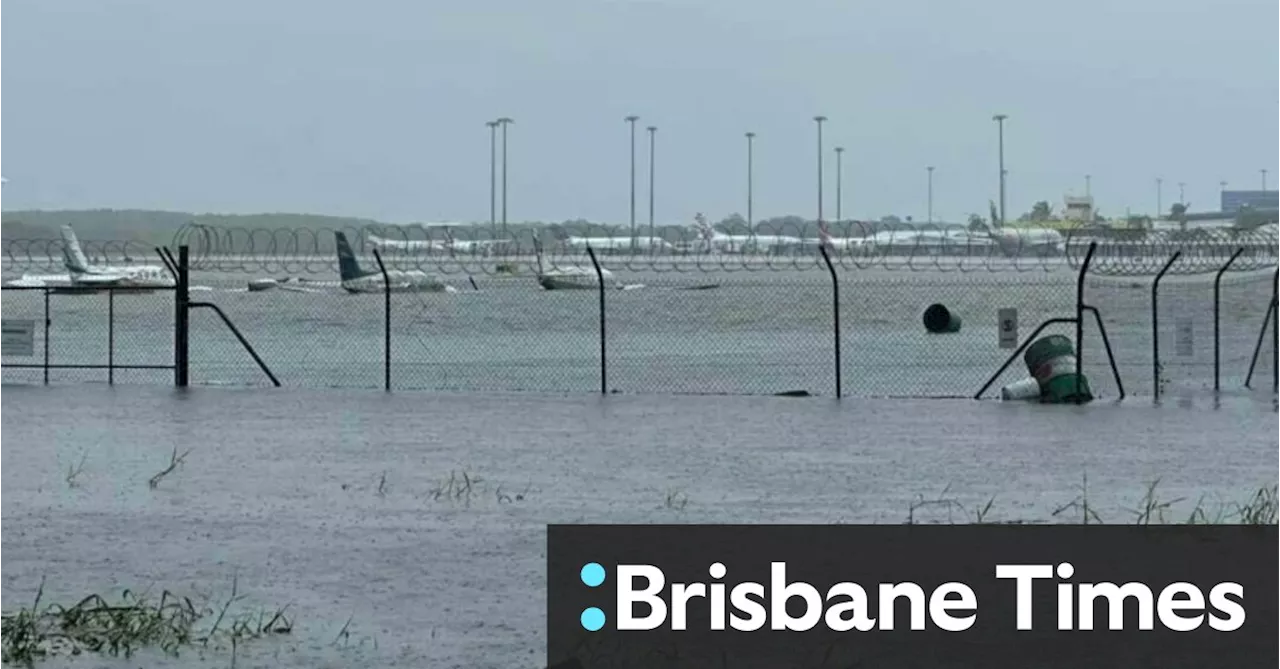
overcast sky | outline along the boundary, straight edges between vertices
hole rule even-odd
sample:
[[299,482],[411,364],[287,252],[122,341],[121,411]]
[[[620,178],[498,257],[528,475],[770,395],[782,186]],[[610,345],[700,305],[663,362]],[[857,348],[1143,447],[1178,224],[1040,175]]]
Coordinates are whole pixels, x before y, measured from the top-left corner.
[[5,0],[2,27],[4,208],[147,208],[238,213],[281,211],[363,216],[395,221],[489,219],[489,119],[509,115],[509,220],[629,220],[628,114],[637,114],[637,220],[648,221],[646,124],[657,125],[657,222],[687,222],[697,210],[716,217],[746,210],[746,130],[756,136],[756,219],[787,213],[817,214],[815,114],[826,115],[826,217],[835,214],[835,145],[844,146],[844,217],[926,216],[926,165],[935,165],[935,217],[958,221],[999,196],[995,112],[1005,113],[1009,216],[1083,188],[1087,173],[1104,216],[1155,209],[1157,176],[1164,179],[1164,207],[1177,200],[1180,181],[1194,210],[1216,208],[1220,180],[1241,188],[1259,188],[1262,167],[1277,184],[1278,21],[1276,0],[1076,0],[1070,3],[1018,0],[853,2],[838,0]]

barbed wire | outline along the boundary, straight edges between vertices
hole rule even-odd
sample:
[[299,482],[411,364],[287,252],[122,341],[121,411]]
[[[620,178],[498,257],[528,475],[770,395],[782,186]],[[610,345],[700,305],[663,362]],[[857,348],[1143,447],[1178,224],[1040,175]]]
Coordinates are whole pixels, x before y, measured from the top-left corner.
[[1138,240],[1111,239],[1097,240],[1082,235],[1069,239],[1065,247],[1066,263],[1075,270],[1079,268],[1092,241],[1098,242],[1090,268],[1090,274],[1114,276],[1153,276],[1159,273],[1177,252],[1181,255],[1166,271],[1172,275],[1192,275],[1218,272],[1238,250],[1239,255],[1229,268],[1228,272],[1251,272],[1274,269],[1280,256],[1280,243],[1274,230],[1200,229],[1186,232],[1153,232]]
[[[1050,272],[1064,268],[1078,269],[1091,242],[1097,242],[1090,274],[1109,276],[1150,276],[1158,273],[1175,251],[1182,255],[1168,273],[1185,275],[1216,272],[1239,248],[1243,250],[1229,271],[1244,272],[1274,268],[1280,258],[1280,244],[1273,229],[1202,228],[1185,231],[1114,230],[968,229],[928,224],[845,222],[826,234],[813,225],[757,226],[754,233],[727,233],[705,229],[663,227],[653,236],[618,236],[615,228],[588,225],[564,226],[519,226],[507,236],[495,236],[481,228],[467,229],[469,239],[457,239],[449,229],[419,225],[351,228],[249,228],[188,224],[177,230],[170,243],[171,248],[188,245],[192,270],[223,273],[332,274],[338,267],[334,233],[344,232],[362,258],[369,259],[376,248],[389,268],[422,270],[444,275],[498,275],[537,271],[540,250],[542,269],[591,266],[586,249],[591,246],[604,266],[613,270],[658,273],[803,271],[827,269],[818,247],[825,244],[833,265],[846,270],[876,269],[907,272]],[[3,239],[6,272],[65,272],[61,239]],[[116,265],[157,264],[154,247],[138,241],[81,240],[82,249],[91,262]]]

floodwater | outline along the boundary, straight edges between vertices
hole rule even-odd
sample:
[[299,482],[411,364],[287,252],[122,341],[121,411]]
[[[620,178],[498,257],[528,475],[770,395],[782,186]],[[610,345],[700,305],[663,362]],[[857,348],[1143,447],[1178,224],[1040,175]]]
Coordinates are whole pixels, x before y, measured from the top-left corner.
[[[1170,520],[1182,520],[1198,500],[1211,512],[1277,482],[1277,413],[1271,394],[1193,395],[1065,407],[961,400],[871,400],[759,397],[573,396],[235,388],[172,388],[86,384],[57,387],[4,386],[3,600],[6,611],[31,600],[45,577],[45,601],[74,602],[92,591],[116,596],[125,587],[226,599],[235,580],[245,607],[288,607],[296,622],[293,634],[238,646],[235,667],[539,667],[543,659],[545,527],[548,523],[830,523],[965,522],[993,498],[987,520],[1078,521],[1081,494],[1106,522],[1129,522],[1152,481],[1161,500],[1174,500]],[[230,653],[207,651],[170,659],[150,655],[108,663],[84,656],[69,666],[228,667]],[[168,464],[174,449],[190,450],[183,464],[152,489],[147,481]],[[465,475],[469,492],[448,483]]]

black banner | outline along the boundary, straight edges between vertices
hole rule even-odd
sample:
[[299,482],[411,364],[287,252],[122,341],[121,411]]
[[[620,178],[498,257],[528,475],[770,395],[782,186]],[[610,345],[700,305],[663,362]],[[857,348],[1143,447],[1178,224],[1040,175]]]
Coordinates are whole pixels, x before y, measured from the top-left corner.
[[548,665],[568,667],[700,667],[895,667],[1091,667],[1280,667],[1278,548],[1276,526],[1000,526],[996,525],[900,526],[568,526],[548,527]]

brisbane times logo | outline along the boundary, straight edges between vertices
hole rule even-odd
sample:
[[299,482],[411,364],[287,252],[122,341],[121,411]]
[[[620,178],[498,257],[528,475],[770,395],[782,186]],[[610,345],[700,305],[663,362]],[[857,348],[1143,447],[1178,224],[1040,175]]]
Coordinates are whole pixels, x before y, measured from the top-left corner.
[[[787,562],[769,562],[769,582],[735,581],[722,561],[709,564],[706,581],[669,582],[662,568],[651,564],[616,564],[609,569],[597,562],[584,563],[578,575],[583,586],[600,591],[604,600],[609,586],[616,592],[611,612],[600,606],[585,607],[580,614],[580,626],[587,631],[725,631],[750,632],[763,630],[801,632],[820,629],[836,632],[859,632],[932,629],[948,632],[966,632],[979,620],[980,600],[973,586],[955,580],[927,589],[911,581],[868,584],[844,581],[823,588],[788,576]],[[1244,585],[1231,581],[1219,582],[1206,590],[1190,582],[1172,582],[1155,588],[1140,582],[1095,582],[1079,579],[1071,562],[1052,564],[994,564],[994,579],[1006,587],[985,592],[986,597],[1013,597],[1013,606],[1002,601],[1001,611],[1015,611],[1011,625],[1018,631],[1049,628],[1060,631],[1123,630],[1188,632],[1205,628],[1224,633],[1240,629],[1246,621]],[[1056,614],[1050,621],[1036,619],[1034,601],[1047,597],[1053,601]],[[691,620],[704,621],[707,627],[691,627]]]
[[953,666],[1119,669],[1280,666],[1277,541],[1276,526],[1132,526],[684,525],[554,525],[548,527],[547,667],[702,669],[710,666],[754,669],[842,667]]

